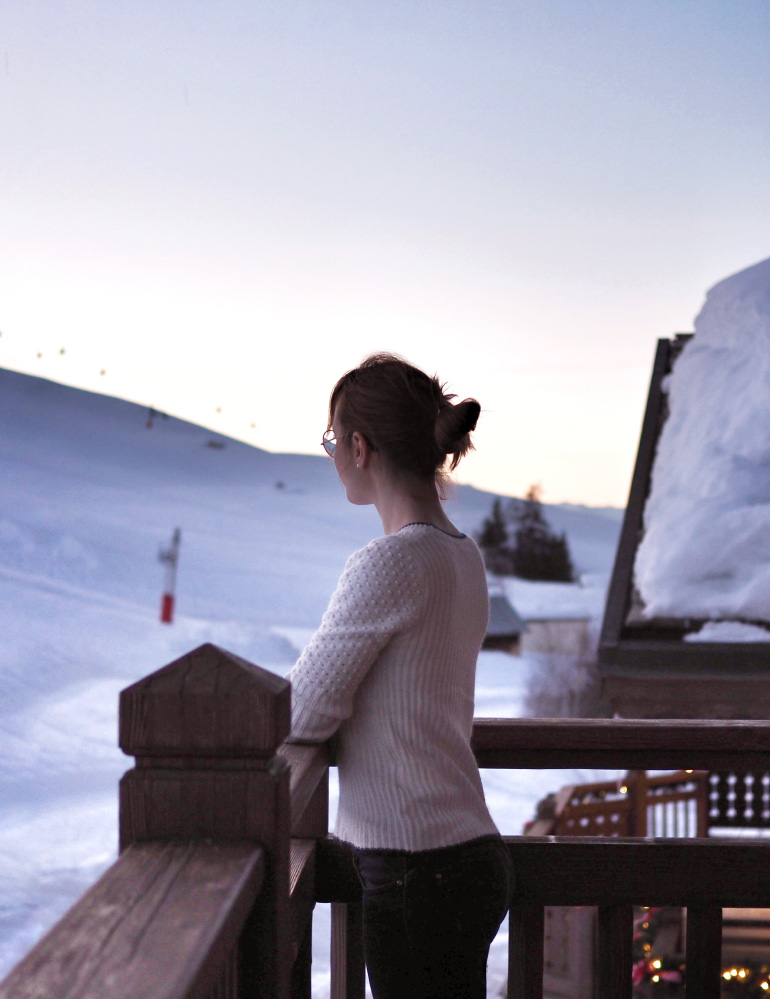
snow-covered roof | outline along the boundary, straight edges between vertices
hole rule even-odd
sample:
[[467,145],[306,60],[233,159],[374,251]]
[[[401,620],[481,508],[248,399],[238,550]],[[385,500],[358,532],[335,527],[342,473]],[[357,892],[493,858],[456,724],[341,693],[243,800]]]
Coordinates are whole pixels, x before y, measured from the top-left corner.
[[664,387],[668,394],[669,415],[660,435],[644,517],[644,534],[635,559],[635,583],[643,602],[645,616],[702,619],[770,620],[770,258],[721,282],[711,289],[695,322],[695,336],[683,349]]
[[561,583],[525,580],[517,577],[491,577],[489,581],[490,601],[495,593],[503,593],[514,607],[524,622],[548,620],[573,620],[600,619],[603,610],[606,590],[607,578],[605,574],[585,575],[579,583]]
[[490,637],[516,636],[521,634],[527,629],[525,624],[506,596],[500,593],[492,593],[490,597],[490,617],[486,635]]

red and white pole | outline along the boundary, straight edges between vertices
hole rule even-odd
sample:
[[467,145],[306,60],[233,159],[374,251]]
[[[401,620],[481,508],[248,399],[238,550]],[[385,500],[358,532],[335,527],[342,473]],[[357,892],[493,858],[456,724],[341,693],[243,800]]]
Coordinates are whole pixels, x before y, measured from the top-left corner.
[[170,547],[166,548],[161,547],[158,560],[166,565],[165,583],[162,598],[160,619],[162,623],[172,624],[174,611],[176,575],[181,537],[181,529],[175,528]]

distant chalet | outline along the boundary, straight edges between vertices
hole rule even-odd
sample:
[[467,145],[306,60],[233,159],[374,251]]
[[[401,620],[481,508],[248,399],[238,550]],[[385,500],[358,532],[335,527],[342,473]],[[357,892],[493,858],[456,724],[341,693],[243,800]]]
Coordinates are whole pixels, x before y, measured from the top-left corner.
[[521,636],[528,628],[506,596],[501,593],[491,593],[490,598],[490,618],[487,632],[482,645],[482,649],[489,650],[502,651],[514,655],[520,654],[521,648]]

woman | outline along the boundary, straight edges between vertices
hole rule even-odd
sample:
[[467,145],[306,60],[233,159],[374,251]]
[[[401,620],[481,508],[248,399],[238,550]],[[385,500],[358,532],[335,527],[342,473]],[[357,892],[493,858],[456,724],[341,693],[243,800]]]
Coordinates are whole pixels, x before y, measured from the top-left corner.
[[454,406],[440,383],[393,354],[375,354],[340,378],[330,397],[328,428],[323,441],[351,503],[376,505],[385,534],[350,557],[319,628],[288,677],[293,685],[292,742],[318,742],[338,731],[339,805],[335,836],[352,845],[363,890],[365,956],[374,999],[484,999],[488,948],[507,910],[513,881],[510,859],[485,804],[479,773],[470,746],[476,661],[489,618],[485,570],[476,544],[451,524],[439,501],[447,456],[452,470],[468,450],[481,407],[470,398]]

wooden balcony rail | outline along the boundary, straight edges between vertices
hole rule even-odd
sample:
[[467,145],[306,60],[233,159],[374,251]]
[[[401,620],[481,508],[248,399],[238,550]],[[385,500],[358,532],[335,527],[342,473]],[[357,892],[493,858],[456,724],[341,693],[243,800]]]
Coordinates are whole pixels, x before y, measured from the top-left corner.
[[687,769],[743,773],[766,770],[770,757],[770,721],[579,719],[477,719],[474,724],[472,744],[480,767],[499,768],[595,768],[623,770],[668,770]]
[[[316,901],[332,902],[331,999],[364,999],[359,886],[348,851],[327,837],[329,748],[282,745],[289,731],[290,691],[287,682],[211,645],[206,644],[122,692],[120,711],[120,746],[137,760],[120,784],[120,859],[0,985],[0,999],[113,997],[199,999],[310,999],[312,910]],[[519,883],[510,917],[509,998],[541,999],[544,906],[595,905],[599,907],[598,999],[628,999],[631,994],[631,905],[688,906],[688,993],[701,999],[718,999],[721,906],[764,906],[770,902],[770,852],[762,842],[508,836]],[[770,756],[770,722],[491,720],[476,721],[472,741],[481,767],[516,768],[590,767],[765,772]]]
[[32,950],[3,983],[2,995],[19,999],[106,999],[163,999],[210,995],[219,984],[222,997],[235,995],[236,956],[235,945],[259,895],[265,874],[264,850],[251,844],[165,843],[154,842],[130,845],[118,860],[51,931],[44,944]]
[[657,835],[665,837],[704,837],[708,835],[710,775],[704,771],[678,771],[674,773],[648,775],[646,771],[631,771],[619,780],[565,786],[539,803],[536,819],[526,828],[527,835],[638,836]]

